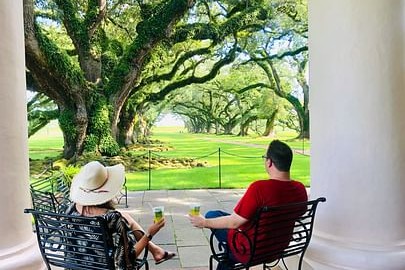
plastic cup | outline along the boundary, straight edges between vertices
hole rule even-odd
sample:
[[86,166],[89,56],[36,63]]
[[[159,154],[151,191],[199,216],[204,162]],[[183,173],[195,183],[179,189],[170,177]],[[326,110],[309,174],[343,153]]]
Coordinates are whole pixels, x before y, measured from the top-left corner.
[[164,216],[164,207],[162,206],[156,206],[158,207],[153,207],[154,217],[154,222],[156,223],[160,221]]
[[194,203],[190,205],[190,209],[189,214],[192,216],[196,216],[200,215],[200,206],[201,208],[200,204]]

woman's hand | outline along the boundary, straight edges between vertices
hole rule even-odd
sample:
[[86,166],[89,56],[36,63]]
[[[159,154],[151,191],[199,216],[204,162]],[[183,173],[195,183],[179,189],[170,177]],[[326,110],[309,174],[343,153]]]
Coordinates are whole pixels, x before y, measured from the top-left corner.
[[192,215],[188,215],[188,217],[192,225],[199,228],[203,228],[205,227],[206,219],[201,215],[196,216]]
[[148,230],[148,234],[152,235],[153,237],[165,224],[165,220],[163,217],[160,221],[156,222],[153,224],[149,226]]

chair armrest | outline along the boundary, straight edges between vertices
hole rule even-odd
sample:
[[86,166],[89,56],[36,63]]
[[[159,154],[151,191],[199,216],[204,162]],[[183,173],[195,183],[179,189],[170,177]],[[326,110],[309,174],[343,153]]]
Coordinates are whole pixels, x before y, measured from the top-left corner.
[[[143,255],[140,259],[140,256],[137,257],[137,261],[140,262],[148,261],[147,260],[148,253],[148,249],[149,248],[145,247],[143,253]],[[143,236],[145,233],[144,231],[140,230],[137,230],[133,231],[133,232],[136,237],[136,234],[134,233],[138,233]]]
[[[253,242],[248,236],[245,231],[238,229],[236,229],[232,239],[231,243],[222,243],[217,241],[214,234],[214,229],[210,236],[210,247],[212,255],[217,261],[223,261],[228,259],[230,250],[229,249],[230,247],[225,245],[232,245],[233,250],[238,254],[236,255],[241,255],[241,256],[245,255],[248,250],[252,250],[253,248]],[[238,245],[236,242],[236,239],[241,237],[245,238],[247,243],[248,243],[248,247]],[[250,254],[249,262],[250,262],[252,258],[252,254]]]
[[212,255],[217,261],[221,260],[226,256],[228,256],[227,251],[227,247],[224,246],[224,243],[218,242],[218,240],[216,239],[214,234],[215,230],[214,228],[211,232],[210,239],[210,247]]

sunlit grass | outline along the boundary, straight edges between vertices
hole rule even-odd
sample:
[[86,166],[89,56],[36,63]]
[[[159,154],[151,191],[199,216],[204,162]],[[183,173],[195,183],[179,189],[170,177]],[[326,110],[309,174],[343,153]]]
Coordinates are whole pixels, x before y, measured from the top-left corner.
[[45,127],[29,138],[29,159],[38,159],[51,158],[62,155],[63,150],[63,135],[59,128],[57,122],[53,121]]
[[[186,133],[183,129],[176,127],[160,127],[153,130],[152,139],[158,140],[171,147],[169,151],[159,152],[152,152],[152,158],[165,157],[192,158],[207,165],[203,167],[187,168],[182,169],[174,168],[159,169],[148,172],[130,172],[126,173],[127,185],[130,190],[163,189],[219,188],[245,188],[253,181],[259,179],[267,179],[268,177],[264,170],[262,156],[272,138],[260,137],[240,137],[231,135],[193,134]],[[56,157],[62,153],[63,145],[63,139],[61,133],[49,129],[47,133],[37,134],[29,139],[30,159],[41,159],[45,157]],[[295,153],[291,173],[292,178],[301,181],[305,186],[310,186],[310,175],[309,171],[310,157]],[[304,150],[308,151],[310,147],[309,141],[295,140],[296,134],[289,132],[277,131],[278,138],[288,143],[292,148],[300,150],[304,145]],[[222,166],[219,168],[219,161]]]

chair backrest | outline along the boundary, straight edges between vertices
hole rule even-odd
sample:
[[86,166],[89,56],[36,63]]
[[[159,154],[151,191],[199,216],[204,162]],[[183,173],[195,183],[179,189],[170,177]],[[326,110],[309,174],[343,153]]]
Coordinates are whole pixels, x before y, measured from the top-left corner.
[[30,189],[33,208],[37,210],[57,212],[64,213],[70,204],[69,195],[69,187],[65,185],[61,175],[59,176],[52,176],[40,179],[33,181],[30,185]]
[[41,211],[50,212],[59,212],[58,209],[58,204],[56,203],[56,199],[54,196],[52,192],[33,189],[31,188],[30,190],[32,203],[32,207],[37,210]]
[[128,207],[128,189],[126,184],[127,180],[126,177],[125,177],[123,185],[121,190],[116,196],[116,200],[117,204],[121,204],[122,199],[124,203],[124,205],[127,209]]
[[43,258],[49,270],[51,265],[69,269],[114,269],[112,249],[108,243],[108,239],[106,223],[104,219],[100,217],[88,217],[68,215],[51,212],[47,212],[30,209],[25,209],[25,213],[31,213],[34,217],[38,244]]
[[[270,263],[293,255],[300,254],[300,266],[302,263],[302,259],[311,239],[315,215],[318,203],[326,201],[326,199],[322,197],[317,199],[306,202],[289,204],[278,206],[266,206],[259,209],[256,215],[253,226],[254,226],[253,235],[249,235],[244,231],[239,231],[234,237],[246,237],[250,245],[249,249],[243,249],[235,247],[236,250],[242,253],[241,255],[250,255],[247,265],[256,265],[266,263]],[[242,254],[247,251],[251,254]]]

